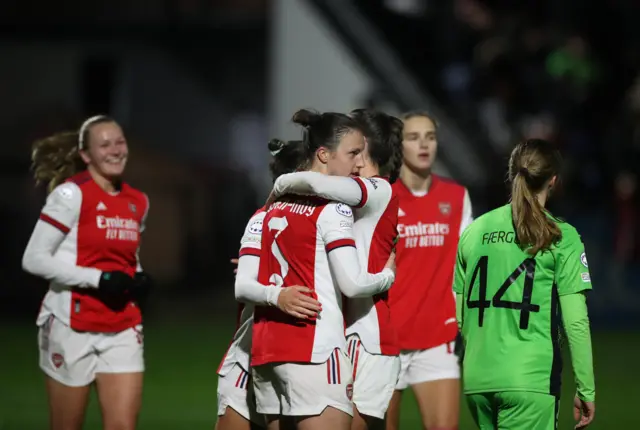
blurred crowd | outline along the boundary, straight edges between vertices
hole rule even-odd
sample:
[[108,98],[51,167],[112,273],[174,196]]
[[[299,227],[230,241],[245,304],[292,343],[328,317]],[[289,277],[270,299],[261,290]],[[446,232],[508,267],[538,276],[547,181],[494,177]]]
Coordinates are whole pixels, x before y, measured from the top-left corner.
[[[613,310],[619,305],[640,306],[640,291],[635,280],[640,276],[640,223],[638,181],[640,155],[640,28],[636,24],[640,4],[631,0],[596,1],[546,0],[353,0],[360,10],[386,39],[405,65],[410,68],[448,114],[492,163],[490,189],[475,200],[480,208],[493,208],[506,200],[503,168],[513,143],[524,137],[541,137],[558,142],[567,161],[560,198],[555,200],[554,212],[570,220],[582,233],[589,255],[594,283],[607,287],[599,302]],[[156,142],[134,146],[146,154],[131,157],[149,172],[136,179],[143,188],[148,183],[154,204],[152,220],[158,220],[158,232],[162,231],[162,223],[185,223],[191,227],[172,239],[173,249],[163,245],[168,240],[159,234],[153,250],[166,254],[149,256],[167,279],[189,278],[188,285],[202,285],[213,267],[228,275],[227,259],[234,253],[246,219],[236,214],[251,213],[260,199],[253,183],[265,180],[249,176],[240,168],[250,164],[250,172],[259,172],[260,153],[240,143],[261,140],[266,116],[260,106],[266,105],[267,91],[262,79],[267,72],[269,54],[262,43],[265,24],[252,34],[248,25],[232,32],[241,16],[267,18],[267,0],[174,0],[155,5],[151,14],[144,1],[95,2],[84,6],[93,16],[103,9],[119,11],[116,18],[130,20],[138,9],[145,20],[156,15],[161,23],[172,17],[199,17],[212,22],[218,31],[200,39],[200,34],[184,34],[181,45],[175,43],[175,30],[167,26],[176,59],[192,70],[200,70],[199,80],[218,84],[207,87],[223,107],[207,120],[221,124],[206,145],[230,148],[219,160],[242,160],[222,165],[178,158],[188,142],[180,142],[173,153],[160,149]],[[7,183],[0,210],[8,221],[1,267],[10,286],[28,282],[18,266],[23,248],[44,197],[42,190],[34,190],[29,173],[29,142],[56,130],[74,128],[84,116],[75,110],[49,105],[3,131],[8,144],[2,159]],[[162,187],[154,173],[170,166],[178,166],[180,180]],[[62,18],[75,16],[80,1],[75,0],[64,8],[39,10]],[[33,2],[27,1],[16,7],[0,7],[1,15],[7,19],[20,15]],[[220,212],[202,206],[218,197],[225,200],[227,210]],[[228,31],[235,44],[211,44]],[[234,66],[219,68],[219,57]],[[218,186],[224,182],[244,185],[233,188]],[[241,33],[246,37],[242,50],[237,47]],[[22,288],[0,290],[2,294]],[[215,50],[216,56],[202,55]]]
[[[577,225],[587,245],[591,260],[599,262],[593,269],[600,285],[607,285],[607,297],[618,303],[637,303],[634,280],[640,275],[640,217],[637,185],[640,157],[640,60],[638,53],[640,30],[630,17],[640,12],[640,4],[623,0],[608,2],[533,1],[465,0],[438,2],[431,0],[386,0],[378,2],[360,2],[361,10],[385,29],[384,33],[404,62],[420,76],[424,85],[469,134],[480,137],[502,165],[513,144],[521,138],[539,137],[558,142],[569,167],[563,176],[562,199],[556,199],[555,210]],[[493,182],[501,187],[503,172],[498,172]],[[496,187],[498,200],[503,199],[503,191]]]

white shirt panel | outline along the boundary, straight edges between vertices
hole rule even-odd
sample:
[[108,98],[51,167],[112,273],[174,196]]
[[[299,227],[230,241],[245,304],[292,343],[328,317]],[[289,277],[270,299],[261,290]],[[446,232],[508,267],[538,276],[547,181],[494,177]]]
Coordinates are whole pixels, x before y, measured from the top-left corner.
[[463,204],[461,222],[460,227],[459,236],[461,236],[465,229],[473,222],[474,218],[473,219],[472,205],[469,193],[465,187],[465,193],[463,199]]
[[71,303],[70,287],[97,288],[101,274],[99,269],[77,266],[77,243],[78,223],[82,202],[82,190],[74,183],[64,183],[55,188],[49,195],[23,255],[22,265],[25,271],[50,281],[50,288],[45,297],[37,321],[38,325],[43,324],[51,313],[61,320],[68,325]]

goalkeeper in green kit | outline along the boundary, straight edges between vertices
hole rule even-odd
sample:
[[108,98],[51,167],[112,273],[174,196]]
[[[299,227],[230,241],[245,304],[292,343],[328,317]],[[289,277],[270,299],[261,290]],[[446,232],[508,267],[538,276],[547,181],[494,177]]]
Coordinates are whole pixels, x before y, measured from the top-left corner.
[[574,227],[554,217],[543,208],[561,170],[562,159],[552,144],[544,140],[532,139],[519,144],[512,152],[509,164],[509,178],[512,188],[511,203],[481,216],[466,229],[460,238],[455,273],[454,289],[457,301],[457,317],[465,348],[463,363],[463,387],[474,421],[481,429],[520,430],[551,430],[557,428],[561,376],[560,325],[564,326],[570,350],[577,388],[574,404],[574,417],[578,423],[576,428],[585,428],[593,421],[595,410],[595,391],[590,333],[585,294],[592,286],[583,244]]

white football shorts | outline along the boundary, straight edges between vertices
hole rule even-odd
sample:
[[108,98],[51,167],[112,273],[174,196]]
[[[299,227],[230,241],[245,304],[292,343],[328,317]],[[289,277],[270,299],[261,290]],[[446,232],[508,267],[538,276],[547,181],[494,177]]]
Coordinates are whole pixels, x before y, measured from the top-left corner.
[[265,426],[265,421],[263,415],[257,413],[255,403],[255,399],[251,375],[237,363],[223,376],[218,376],[218,386],[217,390],[218,404],[218,416],[223,416],[227,408],[231,408],[246,419],[260,425]]
[[318,416],[328,407],[332,407],[353,416],[352,396],[353,392],[352,369],[348,358],[341,350],[335,349],[325,363],[276,363],[253,367],[254,386],[257,409],[259,413],[267,415],[300,416]]
[[403,390],[410,386],[425,382],[448,379],[460,379],[460,370],[458,361],[458,357],[454,352],[455,342],[452,341],[426,350],[406,350],[401,352],[400,357],[401,366],[399,379],[395,389],[399,390]]
[[39,329],[38,337],[40,356],[39,361],[40,367],[49,377],[65,385],[74,387],[87,386],[93,382],[97,373],[135,373],[144,371],[143,344],[143,334],[141,325],[116,333],[99,333],[75,331],[55,317],[51,316]]
[[348,353],[353,369],[353,402],[360,413],[383,420],[398,381],[400,370],[400,358],[396,356],[391,356],[376,354],[370,354],[363,346],[358,335],[354,334],[347,338]]

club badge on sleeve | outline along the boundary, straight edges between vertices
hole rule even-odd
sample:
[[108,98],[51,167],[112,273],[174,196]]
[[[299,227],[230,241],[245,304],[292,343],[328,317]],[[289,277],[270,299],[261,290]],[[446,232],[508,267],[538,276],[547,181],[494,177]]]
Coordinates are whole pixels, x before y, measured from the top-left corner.
[[587,268],[588,268],[588,264],[586,254],[587,253],[583,252],[580,257],[580,260],[583,265]]

